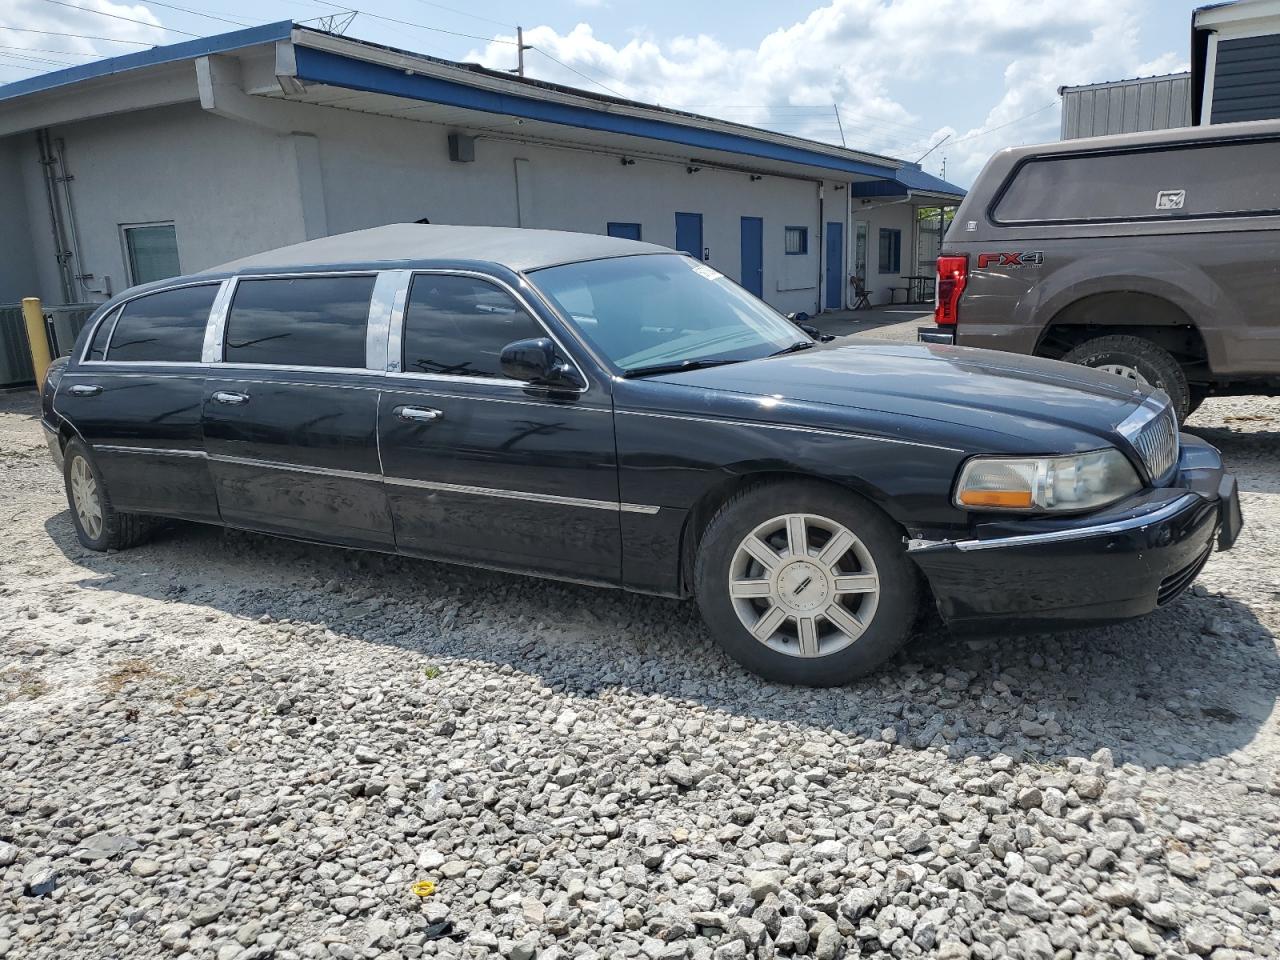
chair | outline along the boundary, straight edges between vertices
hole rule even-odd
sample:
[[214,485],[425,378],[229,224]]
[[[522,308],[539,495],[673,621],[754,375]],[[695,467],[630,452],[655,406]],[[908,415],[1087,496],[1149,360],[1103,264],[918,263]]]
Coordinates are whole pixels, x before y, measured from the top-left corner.
[[871,309],[872,306],[869,300],[869,295],[864,285],[862,278],[856,275],[852,275],[850,279],[851,284],[855,286],[855,301],[851,309],[855,310],[866,309]]

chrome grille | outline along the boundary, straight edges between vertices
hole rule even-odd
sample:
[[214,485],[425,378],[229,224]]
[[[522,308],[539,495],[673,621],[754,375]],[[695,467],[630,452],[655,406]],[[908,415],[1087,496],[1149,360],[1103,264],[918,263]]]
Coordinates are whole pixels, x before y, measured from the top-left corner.
[[1179,434],[1171,406],[1166,404],[1163,408],[1137,430],[1131,439],[1153,480],[1163,479],[1176,463],[1179,455]]

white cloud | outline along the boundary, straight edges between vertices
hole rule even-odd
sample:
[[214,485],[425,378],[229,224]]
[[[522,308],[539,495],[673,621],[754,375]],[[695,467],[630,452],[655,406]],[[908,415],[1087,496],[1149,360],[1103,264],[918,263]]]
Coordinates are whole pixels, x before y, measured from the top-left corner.
[[[563,34],[545,25],[525,31],[525,40],[621,95],[839,143],[832,104],[839,103],[849,146],[915,159],[948,132],[953,140],[931,155],[926,168],[934,171],[946,153],[948,178],[967,184],[993,150],[1012,143],[1056,139],[1060,119],[1056,103],[1058,87],[1166,70],[1179,65],[1174,53],[1142,63],[1138,43],[1143,0],[1076,0],[1071,4],[1029,4],[1022,0],[833,0],[798,21],[767,34],[755,48],[730,48],[712,36],[636,37],[619,46],[600,40],[586,22]],[[531,75],[580,87],[588,82],[534,52],[525,61]],[[491,43],[469,57],[492,67],[507,68],[512,55],[509,44]],[[945,125],[951,116],[970,118],[967,128]],[[908,109],[912,102],[930,104],[928,111]]]
[[[36,0],[9,0],[5,13],[5,22],[42,33],[13,30],[0,26],[0,46],[22,50],[0,49],[0,61],[11,68],[0,71],[0,80],[15,80],[62,68],[68,65],[89,62],[97,56],[114,56],[181,39],[160,29],[160,20],[143,4],[120,4],[102,0],[75,0],[76,4],[88,9],[81,11]],[[66,34],[102,37],[135,42],[125,43],[84,39]],[[98,11],[145,22],[154,26],[129,22],[90,11]]]

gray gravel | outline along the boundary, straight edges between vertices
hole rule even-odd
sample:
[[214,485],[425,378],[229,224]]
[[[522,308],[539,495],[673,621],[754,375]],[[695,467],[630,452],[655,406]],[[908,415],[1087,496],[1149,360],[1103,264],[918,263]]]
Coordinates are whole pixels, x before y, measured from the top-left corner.
[[1280,400],[1209,401],[1192,428],[1220,446],[1240,478],[1248,527],[1236,551],[1212,558],[1194,594],[1135,625],[1047,637],[952,639],[931,627],[879,675],[843,689],[812,691],[773,686],[744,673],[713,648],[691,605],[180,525],[135,551],[99,556],[79,548],[27,394],[0,396],[0,958],[271,957],[744,958],[869,956],[1065,960],[1076,957],[1257,958],[1280,956],[1280,657]]

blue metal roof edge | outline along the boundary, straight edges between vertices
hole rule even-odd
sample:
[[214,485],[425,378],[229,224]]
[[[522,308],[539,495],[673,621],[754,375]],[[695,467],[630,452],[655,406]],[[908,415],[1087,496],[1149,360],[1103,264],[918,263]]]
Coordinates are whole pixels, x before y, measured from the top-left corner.
[[846,173],[892,178],[897,171],[892,167],[845,159],[797,147],[753,139],[745,135],[703,129],[652,118],[619,114],[481,89],[445,79],[406,73],[399,69],[299,45],[295,47],[296,76],[299,80],[450,105],[464,108],[682,144],[703,149],[721,150],[765,159],[799,163]]
[[134,69],[199,57],[263,43],[285,40],[291,36],[294,25],[291,19],[226,33],[163,46],[105,59],[0,85],[0,101],[7,100],[99,77],[112,75]]
[[905,196],[911,191],[919,191],[963,198],[967,194],[964,189],[932,175],[925,173],[918,164],[904,162],[901,168],[887,181],[856,183],[851,186],[851,195],[863,198]]

